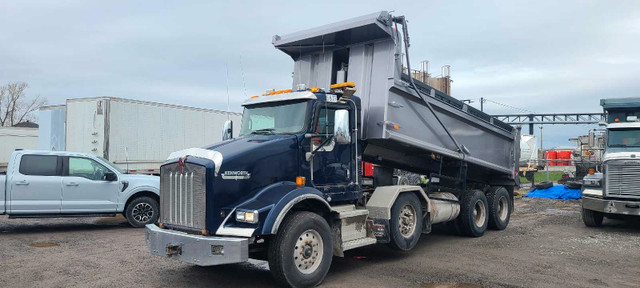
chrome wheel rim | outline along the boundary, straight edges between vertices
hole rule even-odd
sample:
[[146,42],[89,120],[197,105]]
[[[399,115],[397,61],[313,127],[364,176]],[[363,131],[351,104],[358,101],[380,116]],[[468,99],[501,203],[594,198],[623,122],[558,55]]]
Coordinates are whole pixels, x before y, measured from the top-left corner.
[[302,233],[297,239],[293,251],[294,263],[299,272],[306,274],[310,274],[316,271],[322,262],[323,254],[323,241],[319,234],[316,230],[310,229]]
[[500,220],[502,221],[506,221],[508,214],[508,209],[509,211],[507,199],[506,197],[501,197],[498,202],[498,211],[497,215],[498,215]]
[[398,220],[399,229],[401,234],[404,238],[408,238],[412,236],[415,230],[417,222],[416,211],[412,205],[407,204],[403,206],[401,210],[399,215]]
[[138,222],[144,223],[145,222],[149,221],[153,216],[153,209],[151,205],[147,203],[138,203],[133,207],[132,214],[134,219]]
[[478,200],[475,204],[473,213],[474,221],[477,227],[481,227],[484,225],[486,218],[486,209],[484,203],[480,200]]

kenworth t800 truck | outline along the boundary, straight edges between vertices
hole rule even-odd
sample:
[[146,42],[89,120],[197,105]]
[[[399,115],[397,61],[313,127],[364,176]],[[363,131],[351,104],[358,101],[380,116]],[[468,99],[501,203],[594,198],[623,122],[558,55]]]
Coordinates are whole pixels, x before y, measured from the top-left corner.
[[[158,225],[147,225],[146,240],[151,253],[202,266],[242,262],[249,258],[266,259],[275,278],[285,286],[315,286],[325,277],[334,256],[342,257],[347,250],[377,243],[385,243],[398,250],[409,251],[416,245],[421,235],[429,233],[434,224],[448,222],[464,235],[479,237],[489,228],[500,230],[507,227],[512,210],[514,179],[519,157],[518,130],[420,82],[403,73],[403,56],[408,64],[409,39],[405,17],[394,17],[385,11],[285,36],[273,36],[273,46],[294,58],[294,88],[270,92],[245,100],[240,136],[202,149],[195,148],[172,153],[161,168],[161,214]],[[427,184],[419,186],[393,185],[393,169],[400,169],[428,176]],[[376,164],[373,177],[363,177],[362,169],[363,161]]]
[[601,226],[604,217],[616,217],[616,215],[629,215],[640,216],[640,98],[614,98],[610,99],[601,99],[601,105],[604,109],[606,120],[605,147],[603,159],[603,167],[597,171],[591,171],[584,177],[582,192],[582,215],[585,225],[590,227]]

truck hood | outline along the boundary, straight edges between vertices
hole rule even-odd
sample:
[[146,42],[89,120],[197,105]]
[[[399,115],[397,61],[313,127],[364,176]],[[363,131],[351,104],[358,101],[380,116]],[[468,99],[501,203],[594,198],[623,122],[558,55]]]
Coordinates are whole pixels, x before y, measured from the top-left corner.
[[608,148],[604,155],[604,162],[607,162],[613,160],[636,160],[640,161],[640,151],[631,151],[630,149],[622,148]]

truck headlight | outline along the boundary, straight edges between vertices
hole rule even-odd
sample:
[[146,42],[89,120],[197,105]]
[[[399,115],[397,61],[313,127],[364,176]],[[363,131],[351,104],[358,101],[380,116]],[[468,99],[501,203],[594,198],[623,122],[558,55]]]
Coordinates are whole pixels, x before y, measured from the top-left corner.
[[239,222],[249,223],[254,224],[258,223],[259,218],[258,211],[254,211],[238,210],[236,212],[236,221]]
[[600,187],[601,185],[601,180],[597,179],[586,179],[584,180],[583,181],[583,185],[587,186],[591,186]]

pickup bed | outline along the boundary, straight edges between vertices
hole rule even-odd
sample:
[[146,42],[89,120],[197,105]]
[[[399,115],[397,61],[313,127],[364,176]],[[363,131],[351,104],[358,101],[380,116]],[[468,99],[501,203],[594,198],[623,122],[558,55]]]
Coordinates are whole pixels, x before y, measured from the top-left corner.
[[124,215],[131,226],[140,227],[156,222],[159,214],[159,177],[155,176],[126,174],[116,166],[104,159],[91,154],[50,151],[32,151],[22,150],[13,152],[10,158],[6,174],[0,175],[0,214],[7,214],[11,218],[106,216]]

